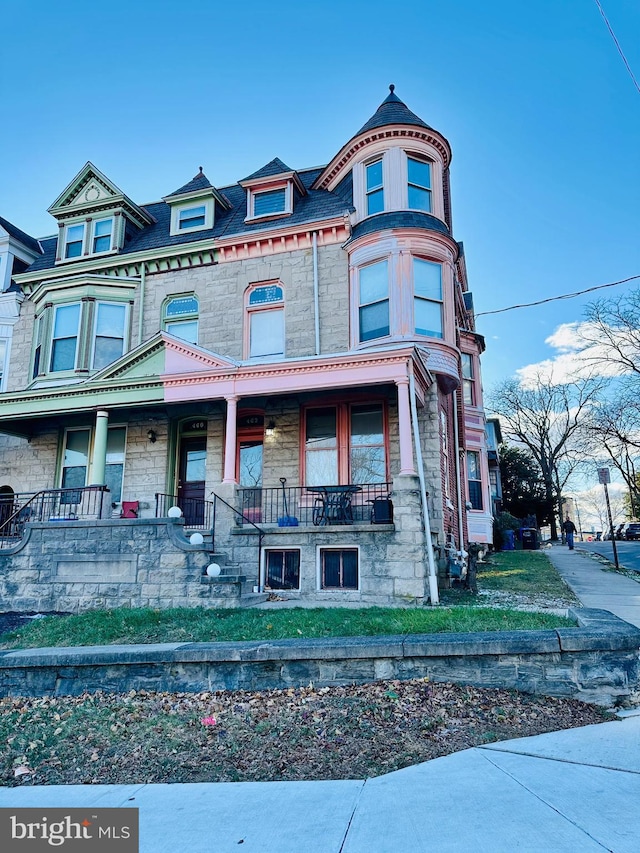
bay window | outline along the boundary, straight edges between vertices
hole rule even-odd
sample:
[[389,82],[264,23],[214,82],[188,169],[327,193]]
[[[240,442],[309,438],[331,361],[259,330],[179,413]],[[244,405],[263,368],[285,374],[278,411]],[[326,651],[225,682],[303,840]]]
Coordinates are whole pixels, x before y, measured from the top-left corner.
[[383,161],[381,159],[367,165],[365,169],[366,179],[366,204],[367,216],[384,211]]
[[388,261],[384,260],[362,267],[359,271],[359,340],[363,342],[390,335],[389,286]]
[[78,340],[81,306],[80,303],[56,306],[52,337],[50,371],[55,372],[75,369],[76,364],[77,346]]
[[461,353],[462,375],[462,380],[463,400],[466,405],[475,405],[475,388],[473,364],[473,358],[471,354],[465,353]]
[[413,257],[414,296],[414,325],[416,334],[437,338],[443,338],[442,299],[442,268],[440,264]]
[[482,510],[483,508],[480,453],[476,451],[468,451],[466,452],[467,470],[468,490],[469,500],[473,510]]
[[408,180],[408,208],[431,212],[432,206],[431,191],[431,167],[429,163],[411,156],[407,156]]
[[123,304],[99,303],[97,304],[94,338],[93,369],[100,369],[120,358],[124,351],[124,343],[127,308]]

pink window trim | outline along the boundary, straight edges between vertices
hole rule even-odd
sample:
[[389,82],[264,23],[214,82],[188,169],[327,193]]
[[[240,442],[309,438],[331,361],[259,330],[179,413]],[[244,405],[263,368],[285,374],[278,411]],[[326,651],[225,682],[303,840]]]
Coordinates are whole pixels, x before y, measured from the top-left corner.
[[[283,283],[277,279],[252,283],[245,291],[244,302],[243,355],[243,359],[247,360],[251,358],[251,316],[256,313],[279,310],[284,311],[285,303],[285,291]],[[249,302],[251,293],[259,288],[275,286],[281,288],[283,295],[281,300],[263,304],[250,306]]]

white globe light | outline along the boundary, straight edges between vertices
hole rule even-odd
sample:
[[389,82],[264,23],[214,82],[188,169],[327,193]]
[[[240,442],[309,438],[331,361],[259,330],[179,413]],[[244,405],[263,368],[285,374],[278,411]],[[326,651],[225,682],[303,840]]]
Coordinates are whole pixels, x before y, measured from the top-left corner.
[[215,563],[212,563],[207,566],[206,572],[209,577],[218,577],[221,573],[221,566]]
[[180,518],[182,515],[182,511],[178,506],[173,506],[169,508],[167,515],[171,518]]
[[191,545],[202,545],[204,542],[204,538],[202,534],[198,532],[191,533],[191,535],[189,540]]

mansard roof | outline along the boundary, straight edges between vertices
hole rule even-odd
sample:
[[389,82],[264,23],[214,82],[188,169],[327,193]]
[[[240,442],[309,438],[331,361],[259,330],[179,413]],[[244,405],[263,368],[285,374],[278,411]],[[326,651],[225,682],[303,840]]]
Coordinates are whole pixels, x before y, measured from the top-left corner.
[[0,227],[4,229],[9,235],[11,237],[27,248],[39,254],[42,254],[42,249],[38,240],[32,237],[4,218],[0,216]]
[[[246,223],[246,190],[237,183],[220,189],[218,193],[228,201],[229,209],[217,209],[213,228],[195,232],[170,236],[171,207],[164,200],[141,206],[151,221],[149,225],[131,235],[119,253],[119,257],[134,253],[197,242],[209,239],[221,239],[273,229],[273,222]],[[312,184],[322,172],[324,166],[296,172],[305,192],[297,197],[293,212],[277,222],[277,227],[303,225],[327,219],[341,217],[355,209],[337,194],[324,190],[310,190]],[[57,236],[41,239],[44,254],[28,268],[30,273],[55,267]]]
[[395,93],[395,87],[392,83],[389,87],[390,93],[381,104],[374,115],[363,125],[353,138],[371,130],[388,125],[398,124],[413,125],[425,128],[429,130],[433,129],[409,109],[406,105]]

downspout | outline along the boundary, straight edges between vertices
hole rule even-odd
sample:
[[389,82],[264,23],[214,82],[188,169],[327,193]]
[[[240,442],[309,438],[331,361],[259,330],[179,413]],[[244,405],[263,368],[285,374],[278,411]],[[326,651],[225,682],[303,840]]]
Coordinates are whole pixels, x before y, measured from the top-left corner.
[[458,520],[458,533],[459,537],[458,550],[464,550],[464,534],[462,504],[461,473],[459,435],[457,390],[452,393],[453,399],[454,431],[454,450],[455,454],[456,488]]
[[140,288],[139,311],[138,336],[138,345],[142,344],[144,312],[146,277],[146,264],[143,262],[141,266],[140,275]]
[[411,416],[421,496],[422,510],[425,529],[426,548],[427,552],[429,572],[429,588],[431,605],[439,605],[439,598],[437,576],[431,536],[431,529],[423,461],[418,423],[413,365],[409,371],[409,381]]
[[313,249],[312,253],[313,259],[313,277],[314,299],[314,313],[315,335],[315,354],[320,356],[320,331],[319,308],[319,288],[318,265],[317,242],[317,232],[313,232]]

